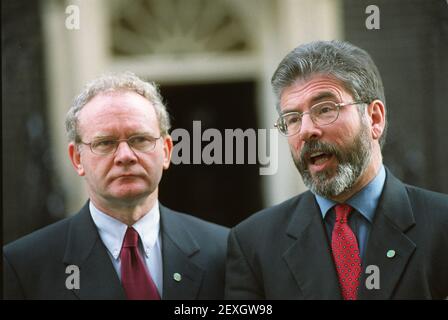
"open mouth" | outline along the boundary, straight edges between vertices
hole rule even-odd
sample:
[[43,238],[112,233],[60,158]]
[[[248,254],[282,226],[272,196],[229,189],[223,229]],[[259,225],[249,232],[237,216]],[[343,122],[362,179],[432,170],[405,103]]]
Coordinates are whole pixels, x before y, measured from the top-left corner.
[[314,152],[309,155],[309,163],[312,165],[317,165],[317,166],[321,165],[325,163],[332,158],[332,154],[327,153],[318,151],[319,152]]

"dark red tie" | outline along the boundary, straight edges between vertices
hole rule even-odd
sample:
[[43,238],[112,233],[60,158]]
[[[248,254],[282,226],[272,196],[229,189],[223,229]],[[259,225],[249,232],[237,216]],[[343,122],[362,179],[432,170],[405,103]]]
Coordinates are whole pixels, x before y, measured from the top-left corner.
[[339,204],[335,206],[336,220],[332,234],[332,252],[338,276],[342,294],[344,300],[356,300],[359,283],[359,278],[361,274],[361,261],[357,239],[347,222],[350,212],[352,208],[348,205],[344,204]]
[[120,255],[121,263],[121,281],[127,297],[130,300],[160,300],[160,296],[152,279],[145,267],[143,259],[139,253],[138,246],[139,235],[135,229],[131,227],[128,227],[124,239]]

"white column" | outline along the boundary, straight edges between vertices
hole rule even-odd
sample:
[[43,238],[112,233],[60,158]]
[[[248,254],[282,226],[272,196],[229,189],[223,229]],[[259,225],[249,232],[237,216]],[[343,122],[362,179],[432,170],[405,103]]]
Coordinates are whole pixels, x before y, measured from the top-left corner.
[[[73,213],[79,210],[87,199],[83,178],[79,177],[72,167],[68,156],[67,141],[65,130],[65,116],[74,98],[80,91],[84,84],[105,71],[107,66],[107,30],[105,20],[105,8],[103,0],[88,1],[74,0],[66,1],[44,0],[41,9],[45,47],[45,61],[47,77],[47,94],[49,121],[50,142],[53,147],[53,158],[59,178],[62,183],[66,197],[67,213]],[[67,30],[65,22],[68,16],[65,12],[68,5],[75,5],[79,7],[80,19],[80,29]]]
[[[277,116],[275,109],[275,101],[270,83],[270,79],[281,60],[287,53],[300,44],[317,40],[341,39],[342,31],[341,4],[340,0],[279,0],[275,1],[262,1],[260,39],[263,64],[263,69],[260,75],[260,115],[261,127],[272,128]],[[278,169],[276,175],[262,177],[265,205],[269,206],[285,200],[306,190],[301,177],[293,162],[286,138],[279,136]]]
[[278,0],[278,16],[280,36],[282,40],[285,49],[290,50],[301,44],[317,40],[326,40],[341,39],[343,31],[342,6],[341,0]]

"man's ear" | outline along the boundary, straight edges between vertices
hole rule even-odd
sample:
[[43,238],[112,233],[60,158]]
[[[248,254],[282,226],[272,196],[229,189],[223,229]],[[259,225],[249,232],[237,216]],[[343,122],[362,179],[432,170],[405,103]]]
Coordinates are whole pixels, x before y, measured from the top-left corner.
[[165,170],[168,169],[171,161],[172,150],[173,148],[173,143],[172,139],[170,135],[166,135],[168,136],[163,137],[163,144],[164,156],[163,167]]
[[70,142],[68,146],[68,151],[70,159],[74,168],[80,177],[86,175],[81,162],[81,155],[78,149],[78,147],[74,142]]
[[385,108],[383,102],[380,100],[374,100],[367,106],[367,111],[371,125],[371,132],[372,136],[375,140],[379,140],[384,131],[385,126],[386,114]]

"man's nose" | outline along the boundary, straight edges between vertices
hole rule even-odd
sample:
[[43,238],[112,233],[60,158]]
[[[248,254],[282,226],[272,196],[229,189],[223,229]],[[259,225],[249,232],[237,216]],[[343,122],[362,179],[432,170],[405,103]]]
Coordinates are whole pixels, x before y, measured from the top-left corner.
[[117,149],[115,155],[115,159],[114,159],[116,164],[126,165],[133,164],[137,162],[137,157],[134,151],[133,150],[126,141],[120,141],[117,147]]
[[321,136],[321,131],[319,127],[315,125],[311,118],[309,114],[305,114],[302,118],[301,126],[300,128],[299,135],[302,140],[307,141],[312,139],[316,139]]

